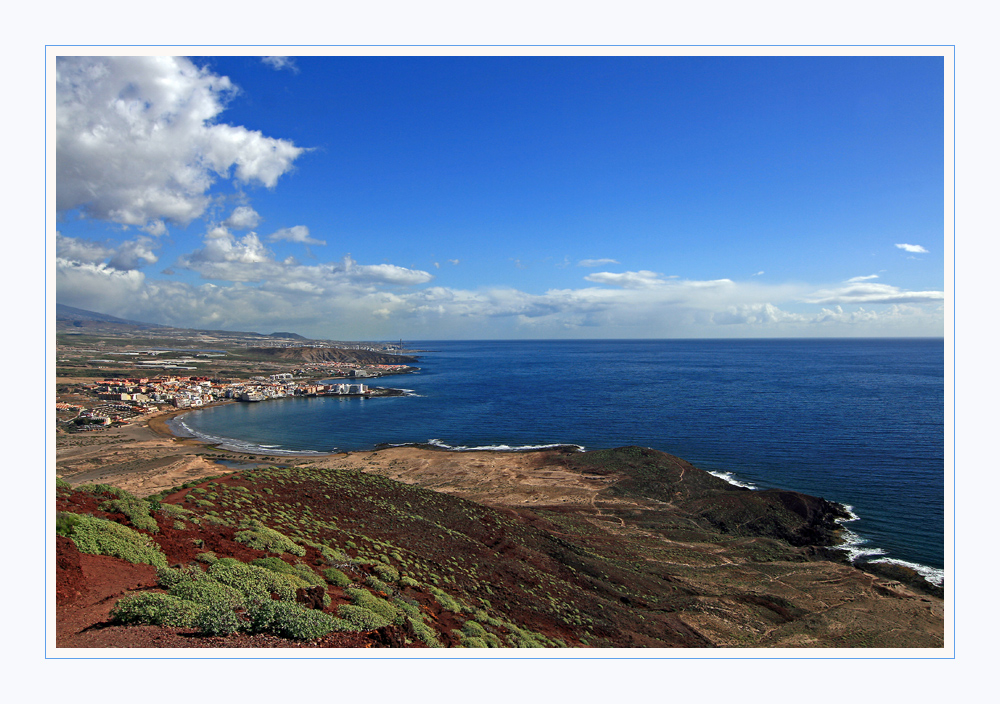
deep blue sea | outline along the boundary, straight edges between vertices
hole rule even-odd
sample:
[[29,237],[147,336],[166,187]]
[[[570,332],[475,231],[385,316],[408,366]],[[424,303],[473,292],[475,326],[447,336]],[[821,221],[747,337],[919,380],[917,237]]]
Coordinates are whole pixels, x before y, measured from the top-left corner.
[[270,454],[370,449],[378,444],[434,443],[455,448],[516,448],[573,443],[589,450],[637,444],[668,452],[736,482],[758,488],[781,487],[815,495],[848,505],[858,518],[846,524],[853,557],[890,559],[917,566],[933,581],[942,583],[944,560],[944,343],[942,339],[788,340],[462,341],[406,343],[421,350],[418,374],[383,378],[371,384],[409,389],[412,396],[373,399],[295,398],[204,409],[178,417],[174,427],[236,448],[265,450]]

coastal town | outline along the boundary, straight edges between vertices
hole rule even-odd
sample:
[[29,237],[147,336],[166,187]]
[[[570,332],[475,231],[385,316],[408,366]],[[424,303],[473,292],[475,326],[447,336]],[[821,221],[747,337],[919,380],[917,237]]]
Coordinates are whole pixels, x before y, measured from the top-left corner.
[[234,401],[251,403],[290,397],[340,396],[365,398],[403,395],[403,390],[372,386],[362,381],[387,375],[413,372],[415,368],[402,364],[376,364],[360,365],[342,362],[318,362],[295,367],[289,371],[238,379],[170,374],[113,376],[93,382],[63,387],[56,404],[57,417],[63,429],[78,432],[125,424],[137,418],[166,409],[187,409]]

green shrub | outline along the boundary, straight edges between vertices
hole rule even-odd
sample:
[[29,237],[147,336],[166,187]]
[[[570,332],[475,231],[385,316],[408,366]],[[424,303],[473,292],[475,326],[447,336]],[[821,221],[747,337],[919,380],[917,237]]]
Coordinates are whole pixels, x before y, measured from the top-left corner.
[[222,603],[212,603],[202,608],[194,617],[194,625],[202,635],[217,636],[228,635],[238,630],[241,624],[240,620],[233,610]]
[[155,520],[150,514],[150,506],[147,501],[131,496],[126,496],[121,498],[114,499],[103,502],[98,506],[99,510],[111,513],[120,513],[126,516],[134,527],[151,532],[158,532],[159,529]]
[[343,591],[351,600],[353,605],[367,609],[377,614],[381,617],[392,623],[403,624],[403,616],[398,609],[386,600],[376,596],[364,589],[358,588],[347,588]]
[[401,576],[397,582],[400,587],[417,587],[421,584],[414,579],[408,576]]
[[56,534],[68,537],[73,534],[74,528],[81,518],[78,514],[67,512],[59,512],[56,516]]
[[258,521],[250,521],[248,529],[237,533],[234,539],[252,548],[273,553],[289,553],[299,556],[305,556],[305,549],[284,535],[264,525]]
[[270,599],[272,594],[276,594],[282,601],[294,601],[295,597],[296,587],[289,577],[257,566],[245,564],[232,558],[221,558],[208,567],[208,576],[241,592],[248,601],[258,600],[263,601]]
[[175,504],[159,504],[159,511],[169,518],[178,519],[185,519],[192,515],[191,511]]
[[300,581],[300,586],[306,587],[321,586],[325,588],[326,584],[325,580],[314,572],[311,568],[303,564],[291,565],[276,557],[254,559],[250,564],[256,565],[275,572],[288,575]]
[[208,579],[207,575],[197,567],[190,566],[180,568],[158,567],[156,571],[158,584],[165,589],[169,590],[176,585],[183,582],[191,582],[204,580]]
[[487,633],[481,624],[473,620],[470,620],[465,623],[462,628],[462,633],[469,637],[486,638]]
[[90,516],[81,516],[73,528],[72,538],[80,552],[88,554],[107,555],[120,558],[133,563],[144,563],[156,566],[167,566],[167,560],[156,543],[147,535],[139,533],[127,527],[111,521]]
[[466,636],[459,631],[452,631],[461,637],[461,647],[466,648],[489,648],[484,638],[470,637]]
[[60,477],[57,477],[55,484],[57,490],[72,490],[70,483]]
[[307,609],[295,603],[269,601],[255,603],[246,611],[250,621],[250,627],[253,632],[268,632],[282,637],[300,640],[309,640],[320,637],[334,631],[353,630],[345,621],[335,618],[316,610]]
[[408,617],[414,619],[422,619],[423,615],[418,604],[417,603],[407,599],[399,597],[394,597],[391,602],[395,607],[401,611]]
[[346,587],[354,582],[343,572],[335,568],[328,568],[323,570],[323,574],[327,582],[338,587]]
[[378,562],[372,565],[373,570],[378,577],[380,579],[386,582],[395,582],[399,580],[400,576],[399,571],[390,565]]
[[455,599],[442,590],[436,587],[431,587],[430,591],[443,609],[455,613],[460,613],[462,610],[461,604]]
[[165,594],[147,592],[128,595],[118,600],[110,614],[112,622],[127,624],[146,624],[173,627],[194,627],[196,617],[204,607],[189,601]]
[[85,492],[97,495],[105,494],[109,494],[116,498],[124,498],[131,497],[131,494],[122,489],[106,484],[88,485],[80,485],[77,491]]
[[210,579],[205,579],[196,581],[181,581],[172,586],[169,591],[170,595],[206,606],[222,606],[230,610],[241,609],[245,607],[245,600],[241,592],[232,587]]
[[214,551],[200,553],[195,556],[195,559],[199,562],[211,565],[215,563],[218,559]]
[[414,632],[423,643],[429,647],[443,647],[434,629],[429,626],[421,619],[410,617],[409,622],[412,627]]
[[370,631],[390,624],[389,620],[371,610],[363,607],[350,604],[343,604],[338,607],[338,615],[352,626],[347,630],[364,631]]
[[374,576],[369,576],[365,578],[364,583],[377,591],[387,594],[392,594],[392,587],[381,580]]

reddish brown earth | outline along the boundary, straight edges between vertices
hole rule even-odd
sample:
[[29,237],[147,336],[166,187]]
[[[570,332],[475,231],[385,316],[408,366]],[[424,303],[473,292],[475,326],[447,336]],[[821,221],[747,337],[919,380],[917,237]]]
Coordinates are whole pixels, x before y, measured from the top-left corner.
[[[298,468],[236,472],[198,486],[215,495],[219,516],[231,507],[234,521],[255,511],[286,536],[302,530],[312,540],[344,549],[354,559],[378,555],[420,583],[400,591],[419,604],[447,647],[459,644],[455,633],[472,616],[443,609],[427,586],[435,581],[448,593],[471,604],[488,604],[492,613],[569,647],[943,647],[943,600],[897,581],[868,574],[836,560],[819,545],[836,541],[834,515],[824,501],[792,492],[751,492],[737,489],[679,459],[639,448],[584,454],[561,451],[530,453],[450,453],[418,448],[395,448],[377,452],[304,459]],[[113,626],[107,618],[116,599],[130,591],[156,589],[155,569],[106,557],[80,555],[70,540],[57,541],[57,647],[346,647],[423,646],[400,626],[367,633],[337,633],[306,643],[242,634],[210,639],[185,629]],[[203,524],[180,529],[157,512],[159,532],[153,535],[172,564],[192,564],[203,551],[247,561],[266,555],[234,540],[236,526]],[[97,507],[101,499],[85,492],[60,492],[56,508],[129,522],[123,515],[102,513]],[[189,489],[166,494],[163,501],[193,508]],[[347,600],[341,587],[328,586],[330,614]],[[326,564],[314,548],[300,560],[317,571]]]

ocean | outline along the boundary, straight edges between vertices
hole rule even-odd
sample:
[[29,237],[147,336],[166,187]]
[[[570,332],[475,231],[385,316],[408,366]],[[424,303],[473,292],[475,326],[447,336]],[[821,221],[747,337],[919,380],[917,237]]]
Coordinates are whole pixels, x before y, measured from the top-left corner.
[[853,558],[890,560],[913,566],[934,583],[944,583],[944,343],[942,339],[787,339],[781,340],[434,341],[408,342],[409,347],[421,350],[418,374],[384,377],[370,385],[408,389],[408,396],[381,398],[293,398],[210,408],[182,415],[173,422],[176,431],[223,443],[227,447],[276,454],[365,450],[380,444],[430,443],[457,449],[518,449],[567,444],[591,450],[637,444],[670,453],[729,480],[753,488],[783,487],[846,504],[857,518],[845,524],[848,550]]

